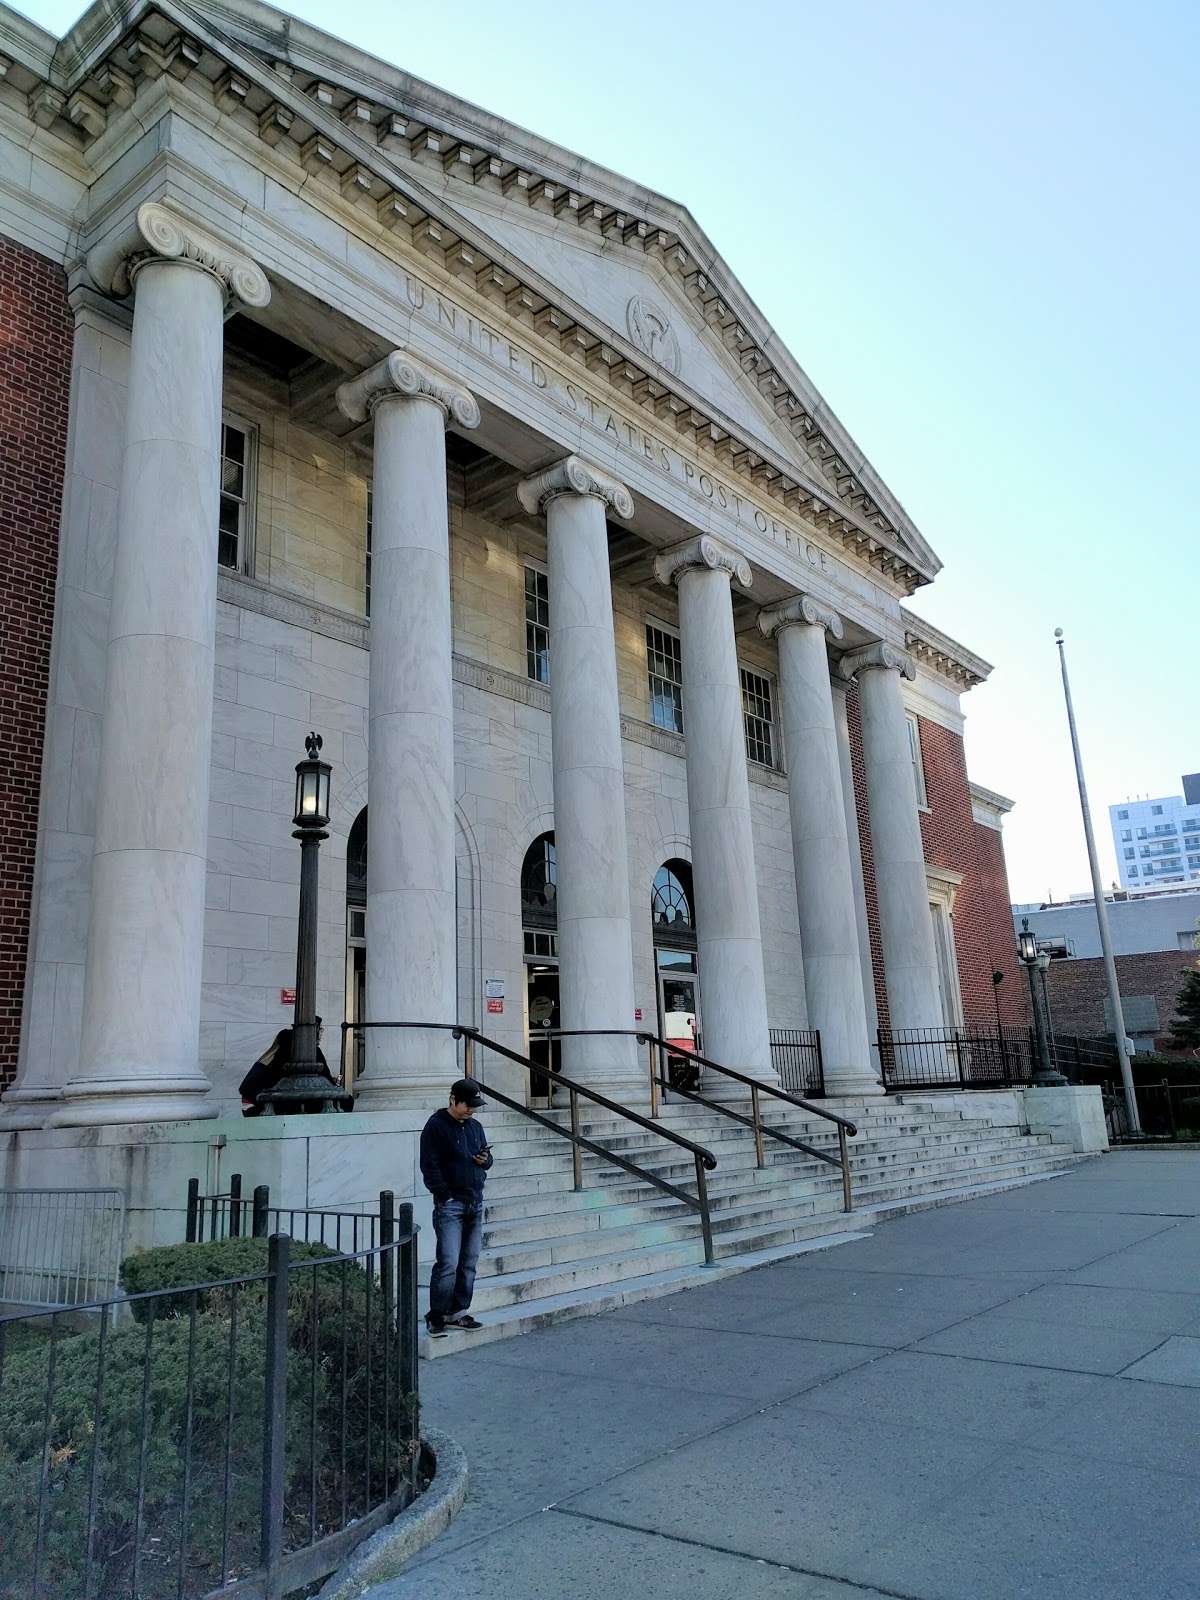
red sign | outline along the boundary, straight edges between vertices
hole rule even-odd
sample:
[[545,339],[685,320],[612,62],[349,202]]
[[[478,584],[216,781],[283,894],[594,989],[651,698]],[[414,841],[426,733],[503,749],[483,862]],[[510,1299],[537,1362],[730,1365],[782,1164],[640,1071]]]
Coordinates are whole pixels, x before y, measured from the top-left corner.
[[280,1005],[294,1005],[296,1000],[296,992],[294,988],[280,988]]
[[641,1022],[643,1019],[642,1008],[639,1007],[635,1009],[635,1022]]
[[503,1014],[504,1002],[502,998],[488,998],[486,1002],[487,1010],[488,1014]]

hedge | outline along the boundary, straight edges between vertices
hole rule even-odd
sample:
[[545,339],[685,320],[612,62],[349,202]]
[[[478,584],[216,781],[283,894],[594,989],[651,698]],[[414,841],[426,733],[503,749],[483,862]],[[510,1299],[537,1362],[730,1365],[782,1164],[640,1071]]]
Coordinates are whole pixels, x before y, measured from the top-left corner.
[[[46,1600],[76,1600],[82,1593],[97,1418],[100,1436],[93,1536],[95,1600],[116,1600],[131,1593],[142,1440],[146,1441],[139,1598],[161,1600],[176,1593],[185,1484],[185,1440],[192,1415],[185,1595],[199,1596],[218,1586],[227,1518],[231,1576],[254,1570],[258,1557],[264,1411],[266,1283],[231,1291],[228,1286],[137,1303],[136,1320],[107,1330],[102,1401],[97,1409],[99,1330],[67,1336],[7,1355],[0,1387],[0,1597],[25,1600],[32,1589],[50,1364],[54,1362],[54,1396],[49,1436],[49,1488],[40,1579]],[[294,1271],[289,1291],[285,1511],[285,1539],[289,1547],[331,1531],[367,1509],[366,1480],[370,1462],[372,1503],[382,1497],[385,1454],[393,1480],[407,1462],[398,1445],[397,1409],[415,1425],[415,1397],[390,1396],[391,1440],[385,1438],[380,1374],[393,1349],[378,1290],[361,1267],[339,1263]],[[242,1239],[143,1251],[122,1263],[122,1282],[130,1294],[265,1271],[267,1241]],[[292,1260],[319,1260],[332,1254],[325,1246],[294,1242]],[[187,1383],[189,1349],[193,1375],[191,1395]],[[368,1362],[372,1392],[368,1425]]]

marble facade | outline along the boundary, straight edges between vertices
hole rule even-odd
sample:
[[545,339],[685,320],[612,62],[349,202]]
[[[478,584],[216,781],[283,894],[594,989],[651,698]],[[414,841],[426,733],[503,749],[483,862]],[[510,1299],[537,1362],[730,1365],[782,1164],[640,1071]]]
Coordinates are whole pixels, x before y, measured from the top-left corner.
[[[0,93],[22,93],[31,151],[19,202],[0,192],[0,230],[62,260],[78,327],[35,910],[21,1068],[0,1109],[7,1130],[201,1119],[236,1110],[236,1082],[290,1013],[280,994],[293,984],[299,851],[290,838],[292,774],[311,726],[333,768],[334,815],[320,861],[319,1007],[333,1031],[347,1013],[347,843],[371,797],[366,897],[366,1017],[441,1025],[369,1043],[360,1109],[390,1115],[435,1100],[460,1067],[446,1024],[469,1022],[520,1053],[528,1049],[520,874],[530,843],[553,830],[558,860],[558,956],[563,1028],[604,1031],[604,1042],[565,1044],[567,1069],[630,1102],[646,1093],[632,1028],[658,1018],[649,888],[667,859],[692,863],[705,1052],[749,1075],[772,1081],[770,1028],[819,1027],[831,1094],[876,1093],[874,966],[859,824],[868,827],[892,1026],[937,1027],[942,1020],[906,712],[961,726],[959,696],[987,666],[917,621],[902,602],[937,573],[938,560],[681,208],[497,123],[483,145],[474,110],[424,85],[418,121],[412,80],[278,14],[230,0],[197,37],[130,3],[105,8],[123,27],[80,28],[62,45],[2,7],[15,57]],[[246,541],[236,569],[216,564],[222,413],[253,442]],[[683,731],[655,721],[647,670],[647,623],[679,638]],[[525,569],[547,576],[550,683],[528,670]],[[769,760],[748,758],[742,672],[765,680],[773,696]],[[866,790],[856,800],[846,692],[861,698]],[[74,88],[56,104],[39,89],[67,61]]]

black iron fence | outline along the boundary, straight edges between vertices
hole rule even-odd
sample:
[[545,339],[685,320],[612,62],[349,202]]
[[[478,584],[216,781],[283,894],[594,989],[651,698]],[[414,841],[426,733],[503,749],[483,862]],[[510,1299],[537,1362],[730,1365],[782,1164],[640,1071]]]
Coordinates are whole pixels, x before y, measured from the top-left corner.
[[178,1282],[53,1313],[0,1317],[0,1595],[5,1600],[210,1600],[231,1595],[253,1600],[295,1594],[336,1569],[355,1545],[410,1503],[421,1472],[417,1409],[416,1230],[407,1204],[372,1246],[342,1253],[277,1234],[130,1258],[170,1257],[176,1280],[196,1259],[229,1261],[229,1276]]
[[265,1237],[274,1232],[285,1232],[293,1239],[324,1244],[336,1250],[353,1253],[380,1244],[383,1215],[394,1205],[389,1191],[380,1192],[378,1212],[272,1206],[268,1185],[256,1186],[250,1201],[243,1199],[241,1174],[232,1174],[228,1192],[200,1195],[198,1179],[188,1180],[185,1233],[186,1242],[204,1242],[246,1236]]
[[1127,1104],[1120,1082],[1112,1079],[1101,1086],[1110,1143],[1127,1143],[1200,1142],[1200,1084],[1173,1084],[1164,1078],[1160,1084],[1138,1084],[1135,1089],[1141,1132],[1134,1134],[1130,1129]]
[[881,1074],[885,1089],[892,1091],[919,1089],[946,1090],[982,1090],[1030,1084],[1035,1057],[1035,1046],[1029,1029],[1008,1026],[1001,1028],[968,1027],[919,1030],[879,1030],[877,1035]]
[[781,1087],[789,1093],[806,1098],[823,1097],[825,1093],[820,1035],[818,1030],[802,1029],[771,1029],[769,1034],[772,1065],[779,1076]]

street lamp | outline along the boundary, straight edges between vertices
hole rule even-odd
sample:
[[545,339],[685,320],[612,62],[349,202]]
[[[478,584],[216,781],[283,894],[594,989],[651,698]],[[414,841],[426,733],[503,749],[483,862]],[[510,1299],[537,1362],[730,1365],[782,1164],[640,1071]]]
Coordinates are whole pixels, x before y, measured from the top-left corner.
[[1045,1028],[1037,996],[1037,985],[1034,974],[1039,968],[1044,972],[1043,961],[1048,968],[1050,959],[1049,954],[1038,950],[1037,937],[1029,928],[1029,920],[1026,916],[1022,921],[1022,929],[1017,938],[1018,956],[1027,973],[1036,1042],[1036,1059],[1031,1081],[1034,1086],[1064,1086],[1067,1081],[1052,1065]]
[[312,731],[306,739],[307,758],[296,765],[294,836],[301,844],[301,858],[296,979],[291,1058],[277,1084],[258,1097],[264,1112],[281,1114],[300,1109],[302,1103],[320,1102],[322,1111],[333,1110],[348,1098],[321,1069],[318,1059],[318,1026],[316,1016],[316,972],[319,845],[329,837],[325,830],[330,820],[330,764],[319,759],[323,740]]

